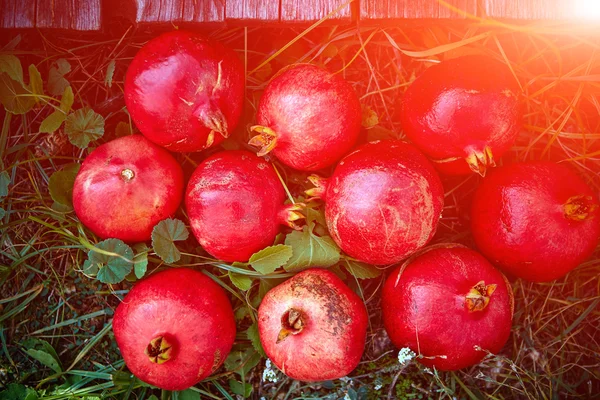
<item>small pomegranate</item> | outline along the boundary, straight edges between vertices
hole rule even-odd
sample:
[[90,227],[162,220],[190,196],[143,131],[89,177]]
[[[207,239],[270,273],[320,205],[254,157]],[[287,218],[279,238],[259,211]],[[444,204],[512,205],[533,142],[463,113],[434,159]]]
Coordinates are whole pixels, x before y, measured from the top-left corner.
[[434,235],[444,202],[444,192],[439,176],[425,157],[413,146],[398,140],[368,142],[345,157],[338,165],[329,180],[314,176],[308,177],[316,187],[307,191],[308,196],[324,199],[327,226],[331,236],[344,252],[359,260],[370,264],[381,265],[397,263],[425,245]]
[[173,268],[153,275],[137,283],[116,309],[113,321],[113,329],[116,341],[127,366],[132,373],[142,381],[166,390],[184,390],[194,385],[208,376],[221,366],[231,350],[236,334],[234,315],[229,300],[221,287],[201,272],[184,268]]
[[119,138],[99,146],[86,158],[74,182],[73,195],[73,204],[76,214],[83,224],[101,238],[116,238],[129,242],[137,242],[149,240],[154,226],[159,222],[175,213],[181,201],[183,192],[183,174],[182,169],[170,153],[151,142],[141,135],[133,135]]
[[392,341],[398,348],[408,347],[419,355],[419,361],[427,366],[443,370],[456,370],[480,363],[486,352],[499,353],[510,335],[513,310],[513,294],[507,279],[478,253],[458,245],[438,246],[425,250],[392,272],[384,286],[382,296],[383,323]]
[[283,69],[274,76],[267,86],[260,100],[257,113],[258,125],[251,128],[259,134],[251,139],[250,144],[261,148],[257,155],[262,156],[272,151],[275,156],[283,163],[298,170],[313,171],[332,165],[352,148],[359,136],[361,124],[361,107],[357,96],[350,84],[337,75],[332,74],[322,68],[308,64],[296,64]]
[[548,162],[531,162],[511,165],[499,168],[483,180],[475,194],[472,206],[472,231],[477,246],[488,259],[510,274],[534,282],[552,281],[565,275],[589,257],[597,246],[600,235],[599,202],[592,189],[567,166]]
[[430,67],[417,78],[406,91],[402,103],[401,120],[404,131],[408,138],[430,158],[441,172],[448,174],[466,174],[472,171],[484,176],[488,168],[495,166],[495,162],[511,147],[519,133],[521,125],[519,98],[520,89],[517,82],[506,65],[489,58],[481,56],[469,55],[445,61]]
[[225,151],[216,154],[203,161],[194,172],[188,184],[185,202],[192,230],[197,240],[206,251],[217,258],[226,261],[247,261],[253,253],[273,244],[281,224],[297,229],[295,221],[303,218],[300,204],[284,205],[285,192],[272,166],[263,159],[248,151]]
[[362,300],[333,273],[323,269],[310,269],[299,273],[290,279],[270,290],[263,299],[258,311],[258,325],[260,338],[266,354],[276,366],[290,378],[308,382],[335,379],[345,376],[356,368],[362,356],[365,344],[368,319],[366,308]]
[[219,143],[230,134],[237,124],[242,111],[244,96],[244,68],[235,53],[221,44],[198,34],[184,31],[173,31],[161,35],[148,42],[135,56],[127,71],[125,83],[125,99],[127,107],[135,124],[146,137],[155,143],[177,152],[190,152],[202,150]]

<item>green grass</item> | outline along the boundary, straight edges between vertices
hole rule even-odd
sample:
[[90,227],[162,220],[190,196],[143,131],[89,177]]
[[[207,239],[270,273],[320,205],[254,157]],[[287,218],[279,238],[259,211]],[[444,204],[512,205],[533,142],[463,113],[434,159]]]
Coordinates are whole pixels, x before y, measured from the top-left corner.
[[[513,281],[516,304],[511,338],[500,355],[488,355],[480,365],[453,373],[431,371],[414,362],[402,366],[381,324],[379,293],[384,276],[368,280],[347,279],[350,285],[364,297],[371,318],[364,358],[348,379],[312,384],[292,381],[275,371],[276,381],[264,380],[265,358],[257,358],[245,332],[255,320],[260,291],[267,289],[270,280],[290,276],[280,270],[269,277],[210,258],[191,238],[177,244],[183,257],[175,264],[201,268],[228,290],[236,312],[238,332],[234,353],[242,355],[188,392],[168,393],[149,387],[128,374],[111,332],[111,316],[132,282],[104,285],[82,271],[87,252],[100,241],[76,220],[74,213],[54,202],[48,191],[50,176],[68,163],[81,161],[90,151],[71,147],[62,128],[52,134],[40,133],[40,124],[59,104],[60,96],[53,96],[23,115],[4,114],[0,142],[1,168],[9,182],[7,194],[0,201],[5,214],[0,223],[0,385],[16,393],[14,398],[24,398],[25,386],[47,399],[96,398],[193,398],[236,399],[228,380],[245,381],[253,386],[252,398],[281,399],[442,399],[535,399],[600,398],[600,258],[598,253],[563,279],[545,285]],[[375,112],[380,124],[364,133],[365,139],[403,137],[397,116],[398,99],[414,77],[432,61],[467,53],[481,53],[509,63],[525,94],[525,128],[505,161],[546,159],[568,163],[580,171],[590,185],[600,191],[600,89],[599,36],[572,25],[527,24],[518,27],[471,19],[461,23],[385,28],[320,25],[309,30],[293,29],[239,28],[207,32],[237,50],[247,69],[246,116],[226,148],[237,148],[247,141],[260,92],[274,72],[291,62],[314,62],[337,72],[353,84],[363,103]],[[143,43],[156,33],[118,28],[109,39],[56,33],[22,32],[16,48],[4,48],[0,54],[17,54],[27,75],[27,65],[35,64],[48,84],[48,71],[55,61],[64,57],[73,69],[65,76],[75,93],[74,110],[88,105],[105,118],[105,135],[90,147],[114,138],[120,123],[130,124],[122,96],[124,74],[130,60]],[[468,202],[479,177],[446,178],[446,204],[435,243],[453,241],[473,246],[468,227]],[[306,175],[277,166],[292,196],[299,197],[307,186]],[[247,293],[236,288],[228,278],[229,270],[256,279]],[[61,368],[49,368],[48,348],[36,341],[37,357],[31,357],[31,338],[46,341],[55,351]],[[191,170],[206,154],[178,155],[183,168]],[[149,254],[148,274],[167,267],[152,250]],[[116,66],[110,87],[104,80],[111,61]],[[176,217],[186,222],[182,209]]]

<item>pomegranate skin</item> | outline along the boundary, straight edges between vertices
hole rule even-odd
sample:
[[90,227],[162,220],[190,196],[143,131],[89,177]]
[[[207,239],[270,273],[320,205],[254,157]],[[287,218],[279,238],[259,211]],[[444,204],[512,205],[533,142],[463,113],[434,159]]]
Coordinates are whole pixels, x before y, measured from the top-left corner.
[[[600,225],[598,199],[590,187],[567,166],[548,162],[534,162],[511,165],[499,168],[485,178],[475,193],[471,212],[473,236],[478,247],[487,258],[509,274],[534,282],[546,282],[562,277],[589,257],[597,246],[600,235]],[[583,208],[571,218],[566,213],[565,205],[578,199],[583,202]]]
[[133,135],[119,138],[99,146],[85,159],[74,183],[73,192],[73,204],[76,215],[84,225],[101,238],[117,238],[127,242],[139,242],[149,240],[154,226],[159,222],[175,213],[182,199],[184,185],[182,169],[172,155],[165,150],[154,144],[141,135]]
[[249,143],[264,146],[259,155],[271,151],[283,163],[298,170],[315,171],[332,165],[349,151],[357,141],[361,125],[361,108],[359,100],[351,85],[340,77],[314,65],[306,64],[298,64],[282,69],[268,84],[260,100],[257,113],[257,120],[259,127],[252,128],[260,134],[262,126],[268,129]]
[[[219,368],[229,354],[235,339],[236,331],[234,316],[229,300],[222,288],[201,272],[183,268],[173,268],[153,275],[137,283],[116,309],[113,321],[113,329],[117,343],[127,366],[134,375],[143,381],[166,390],[184,390],[198,383]],[[168,360],[162,363],[152,362],[146,352],[150,342],[158,336],[168,340],[171,350]]]
[[217,258],[228,262],[248,260],[252,254],[273,244],[282,223],[295,228],[294,220],[303,217],[297,211],[300,207],[292,205],[284,205],[285,192],[272,166],[263,159],[248,151],[225,151],[216,154],[203,161],[194,172],[188,184],[185,201],[192,230],[200,245],[209,253]]
[[[382,306],[384,326],[395,346],[399,348],[407,347],[425,357],[417,359],[424,365],[442,370],[455,370],[478,364],[486,354],[483,350],[476,350],[474,346],[497,354],[509,338],[513,312],[513,294],[507,279],[478,253],[463,247],[448,247],[429,250],[409,261],[404,269],[400,266],[390,274],[384,286],[382,294]],[[483,309],[469,311],[466,296],[479,281],[489,285],[496,285],[495,290],[488,296],[489,302]]]
[[328,229],[333,239],[345,253],[359,260],[370,264],[385,265],[397,263],[422,247],[434,236],[443,207],[444,192],[439,176],[426,158],[413,146],[397,140],[366,143],[345,157],[337,166],[332,176],[327,180],[322,197],[326,204],[325,213]]
[[194,152],[219,144],[237,125],[242,111],[244,96],[244,72],[243,65],[233,51],[219,43],[198,34],[184,31],[173,31],[161,35],[148,42],[135,56],[127,71],[125,83],[125,102],[135,124],[146,137],[155,143],[175,152]]
[[[333,273],[323,269],[310,269],[300,273],[269,291],[262,300],[258,312],[258,325],[261,342],[267,355],[276,366],[290,378],[310,382],[336,379],[346,375],[356,368],[362,356],[365,344],[368,319],[366,308],[362,300]],[[291,310],[296,310],[301,316],[301,330],[290,333],[283,339],[279,341],[280,333]]]
[[481,56],[469,55],[445,61],[430,67],[417,78],[407,90],[402,100],[401,121],[405,133],[410,140],[429,157],[440,172],[452,175],[466,174],[476,172],[484,176],[487,169],[494,166],[496,162],[514,143],[521,129],[521,109],[519,99],[520,89],[517,82],[506,65],[489,58]]

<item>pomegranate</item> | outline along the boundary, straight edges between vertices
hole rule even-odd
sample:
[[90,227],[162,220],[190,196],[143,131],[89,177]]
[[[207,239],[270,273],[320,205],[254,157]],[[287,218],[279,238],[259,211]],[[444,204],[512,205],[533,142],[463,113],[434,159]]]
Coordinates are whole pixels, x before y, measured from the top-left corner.
[[322,269],[310,269],[299,273],[290,279],[270,290],[263,299],[258,311],[258,325],[260,338],[266,354],[276,366],[290,378],[308,382],[335,379],[348,375],[358,364],[364,349],[368,319],[366,308],[361,299],[332,272]]
[[195,33],[183,31],[173,31],[161,35],[148,42],[135,56],[127,71],[125,83],[125,101],[132,118],[139,129],[148,139],[172,151],[181,152],[189,152],[198,151],[219,143],[230,134],[236,126],[241,115],[244,97],[244,68],[235,53],[221,44]]
[[234,316],[229,300],[221,287],[201,272],[184,268],[173,268],[152,275],[136,284],[116,309],[113,321],[113,329],[116,341],[127,366],[134,375],[145,382],[166,390],[184,390],[194,385],[211,374],[221,365],[228,355],[235,339],[236,331]]
[[521,127],[519,96],[520,90],[517,82],[506,65],[489,58],[477,55],[469,55],[448,60],[428,68],[411,85],[405,93],[402,103],[401,120],[404,131],[408,138],[430,158],[441,172],[448,174],[465,174],[472,171],[484,176],[488,167],[494,167],[496,162],[514,143]]
[[300,212],[301,204],[284,205],[285,192],[272,166],[263,159],[248,151],[225,151],[216,154],[203,161],[194,172],[188,184],[185,201],[192,230],[197,240],[206,251],[217,258],[226,261],[247,261],[253,253],[266,247],[272,245],[281,225],[297,228],[295,221],[304,217]]
[[599,202],[592,189],[567,166],[548,162],[533,162],[506,166],[498,169],[484,179],[475,194],[472,206],[472,230],[475,241],[482,253],[506,272],[529,281],[540,282],[550,281],[562,277],[589,257],[597,246],[600,235]]
[[382,308],[384,325],[394,345],[400,348],[408,347],[419,355],[419,361],[427,366],[443,370],[456,370],[479,363],[488,351],[495,354],[501,350],[510,335],[513,310],[513,294],[507,279],[478,253],[458,245],[433,246],[408,260],[388,277],[382,292]]
[[296,64],[283,69],[274,76],[267,86],[260,100],[257,113],[257,125],[251,129],[259,134],[251,139],[250,144],[261,148],[257,155],[262,156],[271,152],[283,163],[298,170],[313,171],[332,165],[352,148],[359,136],[361,124],[361,107],[357,96],[350,84],[340,77],[314,65],[306,64]]
[[133,135],[116,139],[98,147],[86,158],[74,182],[73,195],[73,204],[76,214],[83,224],[101,238],[117,238],[127,242],[137,242],[149,240],[154,226],[159,222],[175,213],[181,201],[183,192],[183,171],[171,154],[151,142],[141,135]]
[[381,265],[397,263],[425,245],[434,235],[444,202],[444,192],[439,176],[425,157],[413,146],[398,140],[369,142],[345,157],[338,165],[329,180],[314,175],[309,178],[316,188],[308,190],[307,195],[325,200],[325,216],[328,229],[332,237],[344,252],[359,260],[370,264]]

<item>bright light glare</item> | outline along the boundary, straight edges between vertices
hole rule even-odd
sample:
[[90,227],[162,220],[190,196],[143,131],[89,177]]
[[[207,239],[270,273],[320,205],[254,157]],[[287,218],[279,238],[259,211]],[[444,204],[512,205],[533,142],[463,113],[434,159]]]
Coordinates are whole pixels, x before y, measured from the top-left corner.
[[600,0],[573,0],[574,13],[575,17],[579,18],[586,19],[600,20]]

